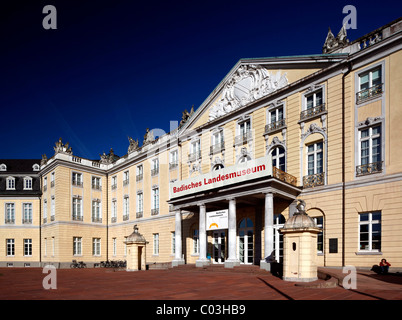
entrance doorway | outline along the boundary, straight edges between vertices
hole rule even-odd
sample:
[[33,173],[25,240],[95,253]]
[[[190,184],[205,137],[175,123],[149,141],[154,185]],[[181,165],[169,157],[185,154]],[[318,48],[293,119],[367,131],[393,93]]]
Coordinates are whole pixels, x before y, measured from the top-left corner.
[[214,231],[213,234],[213,263],[220,264],[224,263],[225,262],[226,248],[225,242],[226,240],[225,231]]
[[238,254],[240,263],[245,264],[253,264],[254,253],[254,249],[253,224],[250,218],[244,218],[240,223],[239,227],[238,248]]

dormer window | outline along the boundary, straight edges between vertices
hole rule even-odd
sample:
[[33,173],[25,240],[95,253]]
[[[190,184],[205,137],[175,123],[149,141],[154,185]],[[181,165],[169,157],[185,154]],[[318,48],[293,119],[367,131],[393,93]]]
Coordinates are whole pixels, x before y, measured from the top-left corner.
[[34,172],[35,171],[39,171],[40,170],[40,166],[37,164],[35,164],[32,166]]
[[24,180],[24,190],[32,190],[32,178],[30,177],[25,177]]
[[0,164],[0,171],[7,171],[7,166],[4,164]]
[[6,180],[6,189],[9,190],[15,190],[15,178],[13,177],[8,177]]

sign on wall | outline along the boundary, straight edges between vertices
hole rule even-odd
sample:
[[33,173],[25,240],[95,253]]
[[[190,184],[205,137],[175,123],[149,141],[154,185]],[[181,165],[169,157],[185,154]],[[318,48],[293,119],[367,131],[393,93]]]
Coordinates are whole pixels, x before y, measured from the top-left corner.
[[246,162],[223,168],[219,170],[209,172],[205,174],[179,181],[170,184],[170,199],[192,194],[197,192],[209,190],[241,182],[249,181],[254,179],[268,176],[272,176],[272,161],[269,155],[256,159],[250,160]]
[[210,212],[206,212],[206,230],[208,230],[228,229],[228,208],[223,210],[214,211]]

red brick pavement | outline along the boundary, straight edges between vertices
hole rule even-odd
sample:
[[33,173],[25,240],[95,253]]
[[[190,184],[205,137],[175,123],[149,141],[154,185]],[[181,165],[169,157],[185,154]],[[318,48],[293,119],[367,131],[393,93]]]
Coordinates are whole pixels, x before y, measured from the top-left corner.
[[[402,277],[394,275],[378,276],[367,272],[358,274],[357,289],[353,290],[347,290],[339,286],[332,288],[307,288],[292,282],[283,281],[267,272],[255,269],[231,272],[227,269],[214,269],[213,271],[189,267],[164,270],[152,270],[133,272],[101,268],[91,269],[57,269],[57,289],[45,290],[42,285],[42,280],[48,275],[43,273],[41,268],[0,268],[0,300],[378,300],[385,299],[402,300]],[[341,270],[330,270],[334,276],[340,277]],[[315,283],[323,283],[322,279]]]

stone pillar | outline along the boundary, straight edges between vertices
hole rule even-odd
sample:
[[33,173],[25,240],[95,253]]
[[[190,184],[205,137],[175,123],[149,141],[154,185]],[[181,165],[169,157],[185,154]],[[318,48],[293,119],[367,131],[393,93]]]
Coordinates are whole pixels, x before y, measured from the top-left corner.
[[228,268],[232,268],[241,264],[237,257],[236,248],[237,237],[236,218],[236,199],[234,198],[230,198],[229,201],[228,224],[228,258],[225,262],[225,267]]
[[273,218],[274,214],[273,199],[273,193],[266,193],[265,196],[264,224],[264,253],[263,258],[260,263],[260,268],[269,271],[271,270],[271,263],[274,262],[274,244],[273,246],[274,241]]
[[207,248],[206,226],[206,208],[205,204],[201,203],[200,205],[199,203],[199,243],[200,247],[199,258],[196,262],[196,267],[202,267],[209,264],[211,262],[206,258]]
[[172,267],[174,267],[180,265],[185,264],[185,262],[182,256],[182,227],[181,210],[177,210],[175,214],[175,257],[173,261],[172,262]]

